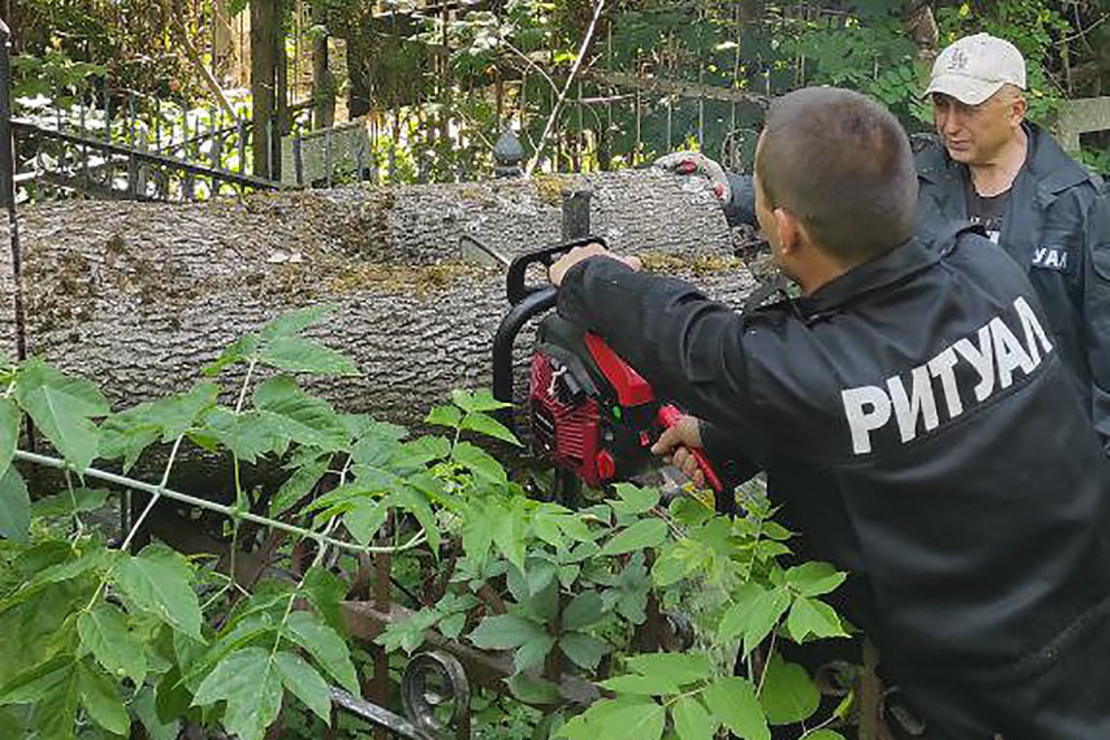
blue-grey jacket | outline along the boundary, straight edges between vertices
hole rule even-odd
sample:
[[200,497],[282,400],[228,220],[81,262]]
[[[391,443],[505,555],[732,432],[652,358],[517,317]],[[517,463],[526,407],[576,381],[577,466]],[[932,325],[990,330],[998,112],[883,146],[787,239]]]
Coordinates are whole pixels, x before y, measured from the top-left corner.
[[[1110,206],[1101,180],[1064,153],[1052,137],[1034,124],[1025,123],[1029,146],[1026,162],[1014,182],[998,243],[1027,273],[1042,302],[1065,365],[1069,367],[1105,447],[1110,441]],[[916,157],[920,189],[918,204],[918,237],[928,244],[954,220],[967,219],[967,189],[969,182],[967,167],[953,161],[938,141],[919,152]]]

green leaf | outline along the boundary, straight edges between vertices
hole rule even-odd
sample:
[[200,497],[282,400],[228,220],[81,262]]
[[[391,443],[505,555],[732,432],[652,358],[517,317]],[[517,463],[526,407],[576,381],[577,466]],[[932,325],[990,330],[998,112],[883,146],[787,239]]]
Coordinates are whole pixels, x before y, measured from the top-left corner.
[[147,673],[146,648],[128,628],[122,611],[112,603],[100,601],[90,610],[80,614],[76,623],[82,647],[86,648],[107,671],[117,677],[130,677],[136,686],[141,686]]
[[124,458],[124,472],[132,467],[147,447],[157,441],[170,442],[194,427],[202,415],[215,406],[220,387],[214,383],[198,383],[187,393],[170,396],[150,402],[141,403],[109,417],[102,423],[98,455],[106,459]]
[[462,419],[460,429],[471,431],[509,443],[519,447],[524,447],[517,437],[506,427],[494,418],[480,412],[470,412]]
[[498,512],[492,531],[493,542],[509,562],[516,566],[520,571],[524,570],[525,541],[526,529],[526,512],[524,508],[524,502],[522,498],[516,498],[506,506],[491,507],[491,509]]
[[121,558],[112,571],[113,581],[137,607],[152,614],[198,642],[204,643],[200,630],[202,619],[199,603],[191,585],[192,568],[183,556],[163,546],[150,544],[136,556]]
[[398,468],[421,468],[430,462],[447,458],[452,452],[451,442],[443,437],[426,435],[401,445],[393,456],[393,464]]
[[695,527],[703,524],[714,516],[714,511],[697,497],[691,496],[678,496],[669,504],[669,511],[677,524],[686,527]]
[[544,634],[526,642],[519,647],[514,655],[513,664],[516,673],[521,673],[543,664],[544,660],[555,644],[555,640],[551,635]]
[[[255,411],[237,414],[223,407],[216,407],[203,416],[200,434],[208,436],[223,445],[241,460],[253,463],[260,456],[287,448],[288,439],[269,424],[269,419]],[[201,445],[203,438],[191,432],[191,437]]]
[[800,643],[810,634],[818,638],[841,637],[848,637],[840,619],[832,607],[818,600],[805,597],[800,597],[794,602],[787,620],[787,628],[793,640]]
[[77,683],[81,701],[92,720],[105,729],[117,735],[126,736],[130,734],[130,718],[120,698],[117,686],[109,677],[83,663],[77,665],[78,676]]
[[479,649],[509,649],[516,648],[528,642],[547,636],[543,626],[528,619],[512,614],[505,614],[485,618],[470,634],[470,641]]
[[18,407],[8,398],[0,398],[0,478],[6,472],[12,461],[17,445],[22,423],[22,414]]
[[462,419],[462,413],[456,406],[435,406],[429,413],[424,421],[430,425],[447,427],[454,429],[458,429]]
[[70,740],[75,737],[77,713],[79,698],[77,666],[70,655],[68,669],[64,671],[62,680],[53,685],[48,693],[33,708],[33,713],[29,724],[38,732],[34,737],[46,740]]
[[769,591],[765,592],[755,599],[744,630],[743,653],[746,656],[766,638],[775,627],[779,620],[790,606],[791,602],[791,594],[784,588],[780,587]]
[[514,697],[525,703],[539,705],[556,704],[560,699],[556,685],[544,679],[533,677],[522,673],[518,673],[504,680]]
[[715,674],[707,656],[699,654],[659,653],[646,653],[627,657],[626,661],[630,668],[643,676],[666,675],[681,686],[698,681],[707,680]]
[[612,646],[608,643],[588,635],[576,632],[567,632],[560,636],[558,644],[561,651],[573,662],[580,667],[591,670],[595,669],[602,656],[611,651]]
[[805,596],[812,597],[831,592],[840,586],[844,581],[847,574],[843,572],[838,572],[831,564],[822,562],[810,562],[788,569],[785,574],[786,583]]
[[337,576],[321,566],[312,566],[305,575],[302,590],[304,594],[330,627],[340,634],[344,634],[344,627],[341,614],[341,602],[346,596],[348,589],[347,584]]
[[765,592],[764,588],[753,582],[748,582],[740,585],[731,596],[732,603],[721,618],[718,626],[717,641],[723,644],[729,644],[744,632],[750,620],[755,604]]
[[333,304],[320,304],[304,307],[284,312],[273,319],[264,326],[260,333],[260,338],[267,341],[281,337],[290,337],[298,334],[310,326],[319,323],[333,314],[337,307]]
[[585,712],[564,725],[556,734],[575,740],[659,740],[663,733],[665,717],[665,710],[661,705],[641,697],[623,697],[616,700],[603,700],[595,703]]
[[285,625],[285,635],[307,650],[317,663],[329,674],[338,681],[343,688],[355,695],[359,695],[359,684],[346,642],[341,638],[337,632],[320,621],[315,615],[302,611],[297,611],[290,615]]
[[619,502],[610,502],[610,505],[617,514],[624,515],[636,515],[648,512],[659,503],[660,495],[655,488],[644,488],[626,483],[619,483],[614,486],[615,492],[619,498]]
[[493,540],[493,536],[499,525],[496,516],[491,516],[495,508],[479,501],[472,502],[463,519],[462,529],[463,547],[467,557],[471,560],[480,568],[485,565]]
[[463,612],[452,615],[443,619],[437,626],[438,631],[445,637],[451,640],[457,640],[466,624],[467,614]]
[[75,660],[73,655],[61,655],[23,670],[14,675],[0,687],[0,705],[11,704],[30,704],[40,702],[60,685],[74,676]]
[[565,631],[580,630],[595,624],[605,617],[602,597],[595,590],[587,590],[578,594],[567,606],[562,615],[562,626]]
[[155,704],[154,688],[148,685],[141,688],[137,693],[131,705],[145,730],[150,740],[177,740],[180,733],[180,723],[176,718],[165,723],[159,718]]
[[709,710],[715,718],[720,720],[733,732],[744,740],[770,740],[770,732],[761,707],[756,697],[755,688],[749,680],[738,677],[719,677],[705,689],[702,696]]
[[203,367],[202,372],[208,376],[214,376],[219,374],[227,367],[233,364],[245,361],[248,356],[254,353],[260,342],[260,337],[253,333],[249,333],[234,341],[225,348],[217,359]]
[[279,376],[265,381],[256,388],[253,397],[255,407],[272,428],[299,444],[331,451],[342,449],[348,443],[348,434],[338,415],[327,401],[307,395],[297,384],[295,380],[286,376]]
[[817,688],[803,667],[787,662],[776,652],[772,654],[764,675],[760,698],[768,723],[775,725],[790,724],[806,720],[817,710],[820,702],[820,694]]
[[386,521],[390,507],[388,500],[364,497],[356,500],[351,504],[351,508],[343,515],[344,524],[352,536],[359,544],[364,546],[369,545],[375,535]]
[[24,365],[17,378],[14,394],[19,404],[31,417],[35,425],[78,472],[84,472],[97,453],[99,432],[91,419],[109,414],[108,403],[95,386],[86,380],[65,375],[36,358],[30,358]]
[[405,485],[395,492],[394,499],[400,508],[412,514],[421,527],[428,540],[428,545],[432,552],[438,554],[440,542],[440,530],[435,515],[427,498],[423,492],[411,485]]
[[327,724],[331,726],[331,699],[328,685],[316,670],[296,654],[282,651],[276,654],[275,663],[284,686]]
[[329,467],[330,457],[324,457],[299,467],[280,487],[270,502],[270,517],[278,517],[310,493],[319,481],[323,478]]
[[461,390],[453,390],[452,399],[457,406],[467,413],[495,411],[499,409],[508,408],[511,404],[494,399],[490,390],[483,390],[473,393]]
[[506,474],[501,464],[484,450],[479,447],[468,442],[459,442],[452,450],[452,459],[469,470],[478,477],[494,484],[503,484],[507,482]]
[[361,374],[354,362],[348,357],[315,341],[299,337],[278,337],[263,345],[257,357],[258,363],[290,372],[319,374],[333,376],[357,376]]
[[601,686],[617,693],[660,696],[664,695],[677,694],[681,691],[679,685],[672,677],[665,674],[654,674],[652,675],[629,675],[619,676],[600,682]]
[[711,716],[702,703],[695,697],[685,696],[678,699],[671,708],[671,712],[677,734],[680,740],[712,740],[719,726],[718,722]]
[[844,736],[834,731],[827,729],[822,729],[805,736],[805,740],[845,740]]
[[239,736],[240,740],[262,740],[266,730],[276,718],[281,706],[282,686],[269,651],[258,647],[248,647],[233,654],[218,664],[199,686],[192,701],[192,706],[204,706],[226,700],[227,706],[223,724],[228,732]]
[[667,531],[666,521],[656,518],[639,521],[617,534],[602,547],[601,555],[617,555],[658,546],[666,539]]
[[32,516],[39,517],[69,517],[79,513],[94,511],[104,506],[109,496],[112,492],[106,489],[92,489],[81,487],[76,487],[72,491],[66,490],[56,494],[35,500],[31,505]]
[[8,466],[0,481],[0,536],[19,541],[25,541],[29,530],[31,519],[31,503],[26,484],[16,468],[12,466]]

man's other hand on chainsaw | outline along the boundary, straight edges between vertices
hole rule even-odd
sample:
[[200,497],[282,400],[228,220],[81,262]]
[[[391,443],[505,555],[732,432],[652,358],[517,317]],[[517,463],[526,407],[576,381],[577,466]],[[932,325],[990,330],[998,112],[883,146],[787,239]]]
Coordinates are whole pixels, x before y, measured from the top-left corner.
[[576,247],[551,265],[548,271],[548,276],[551,283],[556,286],[561,285],[564,276],[573,266],[584,260],[595,257],[603,257],[621,262],[636,271],[641,269],[641,261],[635,257],[621,257],[609,251],[603,245],[592,243],[584,246]]
[[700,152],[694,151],[681,151],[665,155],[657,159],[653,164],[657,167],[681,175],[688,175],[699,174],[708,178],[718,199],[723,203],[728,203],[731,199],[731,188],[729,179],[721,165]]
[[700,430],[700,422],[696,417],[685,415],[674,425],[664,430],[651,449],[652,454],[663,457],[665,461],[675,466],[698,487],[705,487],[705,476],[691,450],[703,448]]

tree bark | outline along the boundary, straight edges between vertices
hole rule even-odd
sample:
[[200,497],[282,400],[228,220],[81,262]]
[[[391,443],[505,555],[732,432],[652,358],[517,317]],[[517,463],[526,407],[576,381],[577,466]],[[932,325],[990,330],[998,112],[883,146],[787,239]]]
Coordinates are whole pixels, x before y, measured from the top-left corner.
[[[309,334],[354,358],[363,373],[359,378],[314,380],[311,386],[340,407],[407,424],[418,422],[432,405],[444,402],[452,389],[489,387],[492,338],[507,307],[503,268],[465,260],[459,238],[467,234],[508,258],[560,240],[562,188],[592,187],[592,230],[621,252],[642,254],[648,266],[689,277],[725,300],[739,302],[754,285],[750,272],[732,256],[732,238],[716,201],[699,179],[677,178],[655,171],[624,171],[582,177],[276,193],[190,205],[76,201],[22,209],[20,217],[27,349],[61,368],[98,382],[116,408],[187,389],[228,343],[287,309],[320,302],[334,302],[338,313]],[[10,253],[0,257],[4,280],[0,297],[0,351],[14,358],[15,335]]]
[[272,178],[272,139],[278,137],[275,115],[276,87],[276,55],[279,19],[277,11],[277,3],[273,0],[250,0],[251,22],[251,81],[252,107],[253,173],[258,176]]
[[[317,130],[334,126],[336,99],[336,80],[329,67],[329,36],[322,33],[314,37],[312,41],[313,81],[313,97],[314,103],[313,128]],[[321,3],[312,7],[313,25],[326,27],[327,15],[325,6]]]

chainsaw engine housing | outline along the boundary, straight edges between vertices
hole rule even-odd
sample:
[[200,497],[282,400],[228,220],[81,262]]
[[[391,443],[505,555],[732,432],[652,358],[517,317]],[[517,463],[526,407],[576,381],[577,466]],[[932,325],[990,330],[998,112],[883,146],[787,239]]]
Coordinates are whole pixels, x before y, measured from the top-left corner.
[[654,439],[653,426],[656,422],[660,405],[647,381],[621,359],[598,337],[554,314],[550,314],[540,322],[532,357],[529,393],[529,414],[535,451],[558,466],[571,471],[589,486],[598,487],[615,480],[627,480],[641,473],[651,461],[650,447]]

